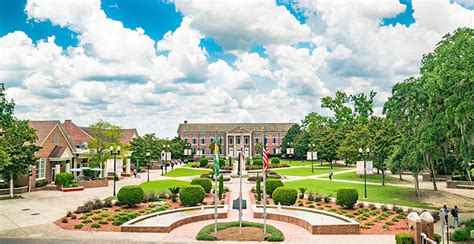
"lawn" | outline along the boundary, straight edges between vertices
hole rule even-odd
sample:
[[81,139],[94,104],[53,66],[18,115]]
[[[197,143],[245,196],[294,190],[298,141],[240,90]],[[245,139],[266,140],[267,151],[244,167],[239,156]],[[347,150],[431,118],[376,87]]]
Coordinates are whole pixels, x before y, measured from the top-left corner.
[[[333,175],[333,179],[349,180],[354,181],[363,182],[364,180],[364,176],[362,175],[357,175],[356,172],[347,172],[349,173],[337,174]],[[382,182],[382,175],[380,174],[373,174],[371,175],[367,175],[367,182],[380,183]],[[385,183],[404,184],[409,183],[405,181],[399,181],[398,179],[385,175]]]
[[[289,168],[278,169],[272,170],[270,171],[274,171],[281,175],[296,176],[308,176],[315,175],[328,174],[330,169],[330,167],[316,167],[315,165],[314,169],[314,173],[312,173],[312,168],[310,167]],[[345,170],[349,170],[351,168],[334,168],[333,167],[332,172],[336,172]]]
[[209,173],[212,171],[210,170],[201,169],[187,168],[177,168],[165,174],[165,176],[171,177],[175,177],[192,176],[199,175]]
[[182,187],[183,186],[189,186],[191,182],[176,180],[160,180],[158,181],[152,181],[143,183],[140,185],[146,193],[154,192],[155,193],[161,193],[163,192],[170,193],[168,188],[176,186]]
[[[422,202],[416,198],[414,189],[408,188],[388,186],[383,187],[379,186],[367,185],[368,199],[365,201],[407,206],[421,208],[430,208],[428,204]],[[311,191],[324,195],[331,194],[334,198],[336,195],[336,191],[340,188],[354,188],[358,190],[359,194],[359,200],[363,200],[364,189],[364,185],[360,184],[340,182],[322,180],[306,179],[307,180],[302,180],[287,182],[286,181],[285,186],[296,188],[304,187]]]

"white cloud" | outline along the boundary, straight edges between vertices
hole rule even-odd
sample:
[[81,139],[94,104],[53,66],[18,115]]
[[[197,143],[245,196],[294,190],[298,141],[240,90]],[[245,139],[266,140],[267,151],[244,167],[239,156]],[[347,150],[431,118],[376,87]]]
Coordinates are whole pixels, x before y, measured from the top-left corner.
[[187,16],[193,16],[193,20],[192,27],[194,27],[207,36],[214,38],[218,43],[226,49],[233,50],[235,49],[244,50],[255,42],[264,45],[272,43],[275,44],[291,44],[308,39],[310,35],[310,31],[308,26],[300,24],[288,10],[283,6],[277,6],[274,1],[270,0],[258,1],[226,1],[222,0],[214,1],[180,1],[175,1],[177,9]]

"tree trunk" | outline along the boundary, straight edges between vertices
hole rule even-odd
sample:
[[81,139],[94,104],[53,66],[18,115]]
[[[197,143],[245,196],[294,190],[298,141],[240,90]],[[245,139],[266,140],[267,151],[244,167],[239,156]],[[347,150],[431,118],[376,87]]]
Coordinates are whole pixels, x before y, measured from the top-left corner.
[[421,196],[419,186],[418,173],[417,174],[413,174],[415,181],[415,189],[416,195],[419,199]]
[[385,170],[382,169],[381,172],[382,170],[382,186],[385,186]]
[[428,155],[426,156],[428,160],[430,165],[430,169],[432,177],[433,189],[434,191],[438,191],[438,189],[436,183],[436,178],[434,166],[434,160],[429,156],[431,155]]
[[10,189],[10,197],[13,198],[13,190],[14,186],[13,179],[13,173],[14,172],[10,171],[10,179],[9,183]]
[[399,180],[402,181],[403,180],[402,177],[402,171],[400,165],[398,168]]
[[332,161],[334,160],[330,160],[329,162],[330,164],[330,168],[333,169],[333,165]]

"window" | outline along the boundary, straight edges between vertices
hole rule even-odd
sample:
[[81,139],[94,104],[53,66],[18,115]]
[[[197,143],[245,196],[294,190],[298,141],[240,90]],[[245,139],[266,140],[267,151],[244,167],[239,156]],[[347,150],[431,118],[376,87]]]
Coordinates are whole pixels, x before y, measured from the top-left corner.
[[255,139],[255,144],[258,144],[259,142],[259,138],[257,136]]
[[205,137],[201,137],[201,144],[206,144],[206,138]]
[[277,143],[277,138],[276,137],[272,137],[272,141],[274,145],[275,144]]
[[55,145],[58,145],[59,143],[59,136],[57,135],[55,135],[53,139]]
[[46,163],[46,159],[44,158],[40,158],[39,162],[36,169],[36,179],[45,179]]
[[212,137],[210,137],[210,141],[211,143],[214,142],[214,138]]
[[192,141],[193,146],[194,145],[197,144],[197,140],[195,136],[193,136]]
[[228,137],[229,144],[231,144],[232,146],[233,142],[233,137]]
[[276,149],[277,148],[273,148],[272,151],[273,153],[271,154],[277,154]]
[[219,143],[221,143],[222,145],[223,139],[222,137],[221,137],[218,138]]
[[249,144],[249,137],[245,136],[247,137],[244,137],[244,144],[247,145]]
[[241,140],[240,136],[237,136],[236,139],[236,144],[240,144],[240,138]]

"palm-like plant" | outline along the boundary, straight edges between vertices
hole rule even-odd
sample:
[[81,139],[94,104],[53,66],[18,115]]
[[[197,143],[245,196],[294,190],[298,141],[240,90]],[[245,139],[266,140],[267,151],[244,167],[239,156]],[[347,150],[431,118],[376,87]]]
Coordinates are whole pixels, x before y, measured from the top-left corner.
[[301,193],[300,198],[301,199],[305,198],[304,197],[304,195],[307,190],[307,188],[302,188],[304,187],[300,188],[299,189]]
[[177,202],[177,197],[179,193],[180,189],[180,187],[178,186],[174,186],[176,187],[170,187],[169,190],[171,193],[171,195],[170,196],[173,202]]

